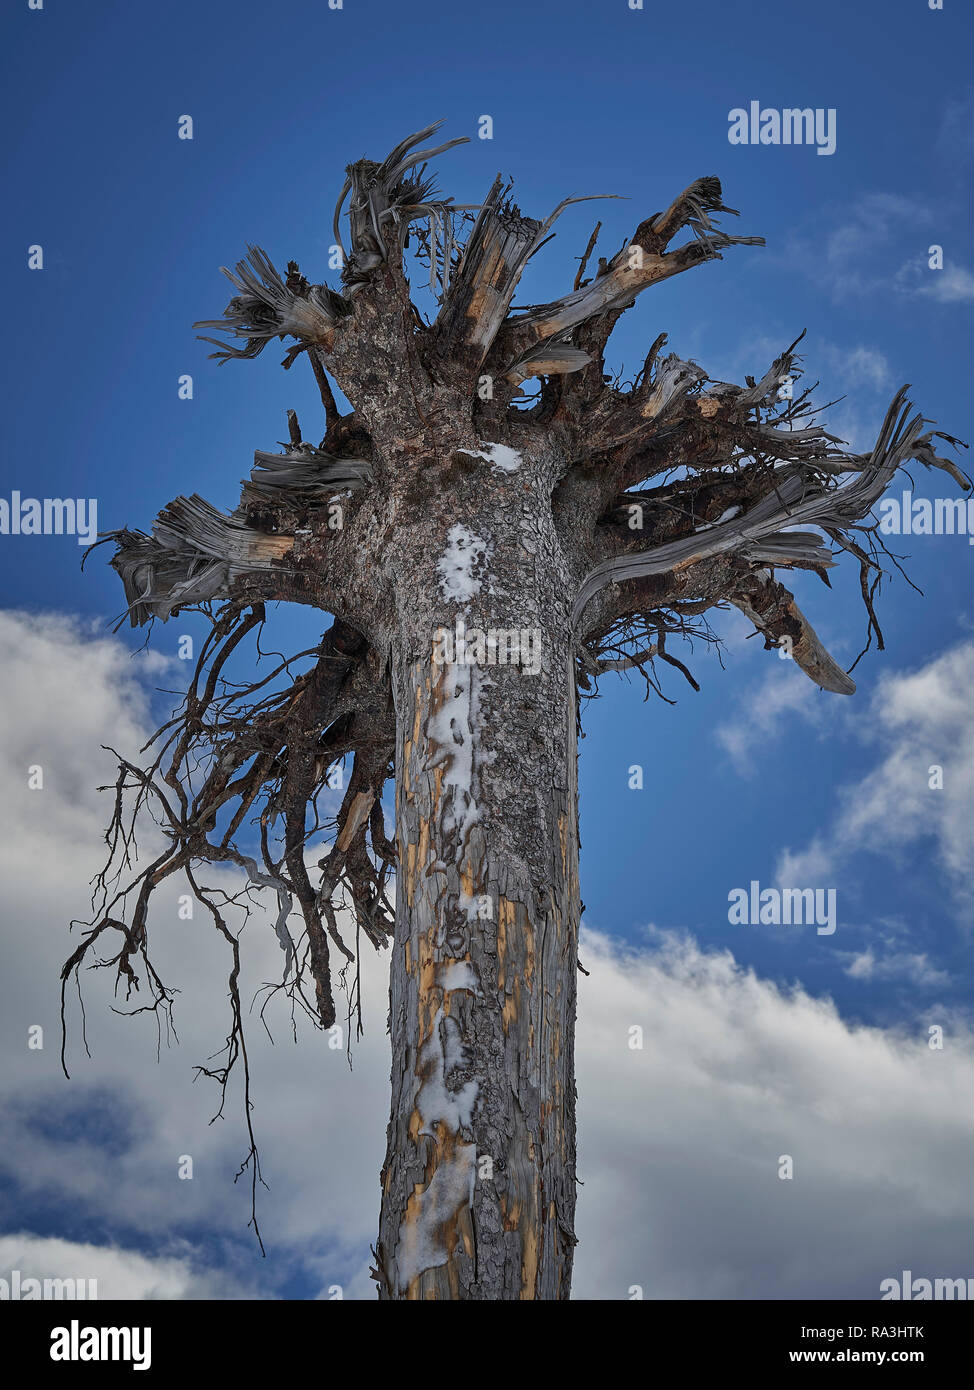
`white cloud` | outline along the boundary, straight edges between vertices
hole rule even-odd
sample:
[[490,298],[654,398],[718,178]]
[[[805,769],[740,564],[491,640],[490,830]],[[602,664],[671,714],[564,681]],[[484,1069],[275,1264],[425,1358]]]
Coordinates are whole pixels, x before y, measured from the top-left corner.
[[822,382],[815,397],[822,402],[835,402],[828,409],[817,414],[809,422],[818,424],[853,451],[864,452],[872,450],[894,390],[900,385],[884,352],[864,344],[844,347],[827,340],[816,340],[807,351],[807,378]]
[[[3,1089],[7,1117],[0,1149],[0,1170],[19,1187],[21,1208],[65,1204],[102,1229],[124,1231],[123,1244],[165,1241],[172,1226],[211,1229],[234,1246],[236,1270],[273,1293],[247,1229],[250,1192],[232,1179],[247,1150],[239,1085],[232,1086],[222,1123],[209,1125],[220,1098],[212,1082],[193,1084],[194,1066],[219,1052],[226,1036],[228,958],[207,920],[179,920],[176,883],[160,887],[150,920],[156,964],[167,983],[179,989],[174,1008],[180,1045],[158,1049],[153,1016],[129,1019],[112,1012],[145,1002],[113,997],[111,971],[83,971],[90,1061],[84,1054],[76,995],[68,994],[70,1083],[59,1067],[58,973],[78,937],[67,930],[69,919],[85,917],[89,879],[105,858],[101,838],[113,795],[95,787],[114,783],[114,762],[100,744],[135,753],[153,726],[137,682],[138,664],[115,639],[94,639],[69,621],[4,614],[0,619],[0,679],[5,717],[0,730],[0,789],[3,811],[0,857],[7,969],[19,988],[7,995],[0,1025],[5,1061]],[[300,1044],[293,1045],[287,1009],[270,1007],[271,1046],[254,1012],[248,1016],[256,1106],[254,1121],[270,1191],[260,1193],[258,1209],[268,1246],[319,1267],[322,1284],[339,1281],[368,1293],[368,1244],[374,1239],[388,1087],[384,961],[365,974],[364,1009],[370,1040],[350,1072],[343,1052],[330,1049],[322,1034],[298,1025]],[[260,984],[280,978],[281,954],[268,917],[256,916],[243,932],[245,1007]],[[43,791],[28,790],[27,767],[40,762],[44,769]],[[44,1050],[27,1050],[27,1029],[38,1024],[44,1028]],[[178,1159],[187,1153],[195,1160],[192,1181],[177,1178]],[[209,868],[205,883],[236,887],[231,875]],[[302,1155],[304,1187],[294,1181],[294,1154]],[[153,838],[146,833],[140,844],[150,854]]]
[[[811,998],[799,988],[784,991],[735,964],[730,952],[708,953],[672,934],[656,938],[657,953],[625,953],[603,936],[589,933],[582,956],[591,978],[581,980],[579,1058],[580,1175],[578,1296],[616,1298],[638,1283],[650,1298],[876,1298],[881,1279],[906,1267],[969,1275],[974,1223],[966,1190],[974,1116],[963,1095],[974,1078],[974,1039],[964,1031],[949,1037],[942,1053],[929,1049],[925,1030],[914,1036],[846,1025],[830,1002]],[[777,1178],[778,1158],[787,1153],[795,1160],[795,1180]],[[629,1026],[644,1027],[644,1049],[629,1051]]]
[[949,975],[931,964],[926,953],[893,952],[883,955],[877,955],[876,949],[870,946],[858,953],[849,953],[849,962],[844,971],[850,978],[866,981],[903,979],[921,988],[942,986],[949,982]]
[[[847,208],[829,210],[830,224],[806,235],[792,237],[785,254],[787,264],[804,272],[837,301],[856,295],[871,295],[890,290],[925,297],[937,303],[964,303],[974,298],[974,273],[949,259],[940,271],[929,268],[928,247],[941,242],[940,217],[929,205],[908,197],[877,192],[867,194]],[[848,381],[849,388],[867,384],[882,386],[888,383]]]
[[[715,738],[741,776],[754,775],[772,743],[801,721],[803,732],[815,739],[831,735],[847,720],[848,712],[845,700],[818,688],[795,664],[776,651],[767,649],[749,619],[735,611],[734,620],[721,623],[721,636],[726,645],[728,657],[741,662],[730,711],[713,730]],[[809,576],[794,583],[799,604],[814,621],[822,641],[836,659],[850,661],[848,641],[830,629],[829,616],[835,597]],[[826,606],[821,615],[813,609],[820,594]]]
[[930,268],[929,255],[925,253],[912,258],[899,268],[894,279],[894,286],[899,292],[928,298],[940,303],[965,303],[974,299],[974,273],[948,258],[940,269]]
[[[974,711],[970,696],[974,674],[974,642],[964,641],[916,671],[882,678],[872,702],[870,716],[856,727],[872,730],[881,753],[876,767],[857,783],[849,783],[838,792],[839,810],[831,826],[801,852],[786,851],[778,870],[779,876],[801,872],[810,856],[820,868],[828,864],[833,875],[846,860],[867,850],[898,856],[908,847],[932,838],[936,854],[947,870],[955,891],[966,899],[970,891],[967,881],[974,852]],[[935,785],[938,776],[934,768],[942,768],[942,789]]]
[[898,194],[874,192],[864,195],[849,206],[824,210],[815,229],[808,234],[793,237],[784,252],[784,263],[807,274],[837,301],[855,294],[870,293],[889,283],[896,267],[886,264],[892,259],[903,260],[895,248],[914,239],[932,221],[933,213],[924,203]]
[[[245,1148],[237,1093],[220,1125],[208,1125],[216,1099],[208,1083],[192,1084],[192,1066],[223,1043],[226,958],[204,922],[180,922],[172,896],[160,898],[154,929],[161,971],[184,991],[176,1000],[181,1046],[157,1050],[152,1020],[112,1015],[107,971],[87,977],[89,1062],[74,1039],[71,1083],[58,1073],[56,976],[69,945],[65,928],[99,859],[104,800],[92,789],[112,768],[99,743],[138,744],[147,730],[147,711],[130,660],[113,640],[93,641],[70,623],[0,618],[0,667],[6,716],[0,741],[0,789],[7,825],[0,841],[6,968],[14,981],[0,1021],[5,1058],[0,1173],[19,1196],[0,1247],[0,1264],[42,1277],[99,1277],[100,1292],[142,1297],[275,1296],[296,1270],[321,1293],[340,1282],[347,1297],[371,1298],[368,1246],[375,1236],[388,1090],[384,958],[364,974],[365,1042],[355,1051],[355,1073],[308,1028],[293,1045],[284,1014],[273,1015],[275,1046],[251,1025],[256,1124],[269,1191],[261,1195],[260,1216],[271,1259],[263,1263],[247,1236],[248,1193],[231,1180]],[[740,970],[728,952],[704,953],[690,940],[654,935],[636,952],[589,930],[584,937],[577,1052],[580,1129],[577,1295],[623,1299],[635,1283],[650,1297],[876,1297],[880,1280],[904,1268],[965,1275],[974,1233],[967,1176],[974,1133],[974,1039],[958,1025],[937,1053],[922,1038],[846,1025],[831,1004]],[[942,731],[961,728],[962,666],[953,676],[891,685],[885,706],[892,728],[909,727],[933,702]],[[280,954],[269,922],[255,918],[243,934],[248,991],[279,972]],[[25,768],[42,748],[45,790],[28,791]],[[40,1022],[47,1032],[44,1051],[27,1050],[26,1029]],[[778,1156],[795,1157],[795,1181],[777,1178]],[[178,1181],[177,1162],[193,1155],[193,1181]],[[645,1030],[641,1052],[627,1045],[633,1024]]]
[[876,391],[886,391],[892,384],[892,374],[888,360],[880,350],[860,344],[852,348],[844,348],[826,341],[816,351],[816,375],[820,375],[823,367],[845,391],[866,388]]
[[[830,225],[810,234],[793,237],[784,255],[785,263],[803,272],[837,301],[893,290],[905,295],[923,296],[937,303],[965,303],[974,298],[974,273],[948,258],[942,270],[930,270],[927,247],[944,240],[938,230],[940,219],[932,208],[908,197],[871,192],[846,209],[829,211]],[[850,379],[848,385],[854,389],[858,383]]]
[[940,303],[962,303],[974,300],[974,274],[964,267],[947,262],[941,271],[929,271],[928,282],[916,288],[917,293],[927,296]]
[[821,693],[794,664],[779,659],[775,653],[765,651],[762,640],[754,638],[751,644],[757,646],[767,665],[757,681],[748,686],[746,696],[742,695],[737,699],[736,712],[715,728],[715,738],[731,758],[737,771],[744,775],[751,775],[757,767],[756,755],[784,731],[789,721],[797,716],[813,726],[820,725],[822,720]]
[[22,1286],[26,1279],[74,1279],[76,1288],[83,1285],[86,1295],[93,1293],[100,1300],[159,1300],[223,1298],[244,1295],[217,1272],[199,1273],[187,1258],[162,1257],[148,1258],[134,1251],[18,1232],[0,1236],[0,1277],[10,1282],[12,1271],[19,1271]]
[[816,837],[802,850],[796,852],[786,848],[780,855],[775,873],[775,879],[779,886],[787,886],[831,883],[834,876],[834,858],[831,848],[823,842],[821,838]]

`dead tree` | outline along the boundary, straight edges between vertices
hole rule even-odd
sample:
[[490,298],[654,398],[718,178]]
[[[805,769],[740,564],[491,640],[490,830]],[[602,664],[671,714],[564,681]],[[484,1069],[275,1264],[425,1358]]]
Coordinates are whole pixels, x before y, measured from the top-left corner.
[[[699,178],[586,277],[594,233],[568,293],[552,302],[511,311],[516,286],[564,205],[542,221],[522,215],[500,177],[473,211],[437,192],[425,162],[460,141],[422,149],[436,125],[403,140],[381,164],[364,158],[349,166],[334,222],[344,266],[339,289],[310,283],[292,261],[283,277],[259,247],[226,274],[236,290],[222,319],[197,326],[230,334],[215,357],[254,358],[274,339],[291,339],[284,367],[305,353],[319,385],[326,423],[320,444],[307,442],[292,410],[284,453],[258,453],[236,510],[226,516],[197,496],[171,501],[151,530],[111,532],[133,626],[199,609],[213,621],[183,706],[158,735],[147,767],[120,758],[106,869],[88,931],[62,972],[65,983],[85,963],[111,967],[126,990],[147,982],[147,1008],[168,1019],[172,996],[148,956],[149,903],[156,886],[182,874],[230,949],[232,1020],[222,1064],[206,1070],[224,1087],[238,1061],[250,1088],[238,985],[239,938],[227,925],[227,902],[199,881],[201,864],[238,866],[251,891],[275,892],[283,990],[325,1028],[336,1020],[331,963],[337,953],[355,1010],[359,939],[391,948],[392,1098],[374,1273],[382,1299],[560,1299],[569,1296],[576,1199],[574,1041],[579,903],[576,753],[579,706],[607,672],[636,671],[655,691],[666,667],[697,683],[672,646],[680,639],[715,640],[705,614],[732,604],[822,689],[850,695],[855,683],[825,649],[778,573],[806,569],[825,581],[839,551],[857,562],[871,642],[883,643],[874,605],[884,550],[870,513],[899,467],[912,458],[969,488],[967,476],[935,452],[936,435],[898,392],[871,453],[850,453],[817,422],[810,391],[789,388],[803,373],[795,344],[743,387],[718,381],[656,340],[632,381],[610,380],[603,356],[612,327],[641,291],[761,238],[728,235],[719,179]],[[269,600],[305,604],[334,618],[319,644],[245,683],[229,677],[248,637],[259,636]],[[147,865],[133,860],[134,828],[144,810],[162,824],[166,848]],[[438,306],[430,322],[413,303],[407,269],[419,265]],[[331,769],[351,766],[339,813],[329,819],[321,805]],[[394,778],[395,839],[387,827],[381,794]],[[339,413],[332,378],[354,407]],[[522,382],[537,378],[536,400],[521,396]],[[260,1179],[251,1132],[250,1180]]]

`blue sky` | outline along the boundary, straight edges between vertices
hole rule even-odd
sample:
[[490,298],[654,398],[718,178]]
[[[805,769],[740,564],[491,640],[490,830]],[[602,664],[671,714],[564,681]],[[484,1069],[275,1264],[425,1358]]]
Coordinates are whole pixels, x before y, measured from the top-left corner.
[[[658,332],[720,380],[760,374],[804,328],[807,379],[821,379],[820,400],[846,393],[830,417],[858,448],[866,447],[895,389],[909,380],[916,405],[952,434],[971,439],[969,328],[974,305],[972,21],[959,0],[931,12],[925,0],[831,0],[787,9],[766,0],[630,7],[624,2],[467,5],[350,0],[337,12],[319,0],[172,0],[165,5],[47,0],[39,12],[19,0],[5,10],[3,289],[8,318],[2,494],[97,497],[100,528],[147,527],[166,501],[194,491],[230,509],[256,449],[275,449],[292,406],[312,436],[321,410],[304,362],[285,375],[271,351],[253,363],[213,364],[190,324],[221,312],[229,291],[218,271],[256,242],[280,265],[294,257],[311,279],[326,279],[333,207],[349,159],[383,155],[405,133],[443,116],[445,137],[473,137],[439,161],[439,186],[474,203],[502,170],[524,212],[543,217],[568,193],[622,193],[628,200],[570,209],[521,288],[524,302],[565,292],[596,216],[610,254],[639,221],[700,175],[717,173],[744,232],[768,239],[647,292],[614,333],[610,363],[635,367]],[[967,726],[961,714],[971,639],[971,547],[956,535],[902,541],[920,596],[898,578],[886,586],[880,611],[889,650],[861,661],[853,700],[817,693],[797,670],[761,649],[739,617],[721,619],[725,669],[703,648],[687,659],[703,689],[697,695],[667,671],[668,706],[620,680],[589,708],[582,752],[582,882],[588,924],[618,943],[647,946],[646,925],[689,931],[704,952],[727,949],[764,979],[833,999],[846,1023],[917,1031],[932,1017],[967,1018],[969,900],[963,865]],[[101,549],[79,574],[80,549],[71,537],[0,537],[4,608],[73,615],[100,628],[121,609],[121,588]],[[754,877],[769,885],[782,867],[838,889],[839,929],[730,927],[726,894]],[[837,151],[729,144],[728,111],[757,99],[765,107],[835,108]],[[835,655],[848,665],[866,628],[854,568],[839,566],[830,594],[813,575],[794,580],[798,598]],[[281,646],[303,642],[308,620],[279,610],[272,621]],[[953,496],[950,479],[915,474],[919,494]],[[917,792],[931,762],[944,765],[946,793]],[[58,1234],[54,1207],[38,1197],[35,1230]],[[172,657],[178,633],[174,623],[153,633],[153,649]],[[27,246],[44,246],[44,271],[27,270]],[[177,378],[193,375],[193,400],[177,399]],[[193,116],[194,140],[176,138],[180,115]],[[628,790],[628,768],[643,765],[644,790]],[[944,270],[927,268],[930,245],[944,247]],[[493,117],[493,139],[478,139],[480,116]],[[138,1244],[123,1223],[106,1237]]]

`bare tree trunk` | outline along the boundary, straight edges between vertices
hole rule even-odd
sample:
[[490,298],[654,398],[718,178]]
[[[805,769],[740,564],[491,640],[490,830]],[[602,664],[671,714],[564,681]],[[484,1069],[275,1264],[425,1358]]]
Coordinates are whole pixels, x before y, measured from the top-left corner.
[[[557,624],[566,618],[567,583],[558,594],[555,534],[539,537],[537,511],[515,474],[492,489],[498,511],[463,528],[490,552],[490,592],[461,607],[466,639],[485,663],[465,664],[462,650],[431,646],[429,629],[404,633],[394,649],[393,687],[397,713],[396,786],[400,868],[391,984],[392,1100],[377,1252],[381,1297],[419,1299],[568,1298],[574,1241],[575,1164],[573,1044],[579,919],[575,687],[569,647]],[[489,629],[501,630],[498,655],[510,653],[510,631],[518,632],[518,664],[493,664]],[[443,610],[442,598],[428,592],[402,607],[415,615]],[[516,509],[521,498],[532,536],[518,525]]]
[[[437,194],[426,163],[465,139],[427,147],[438,122],[401,140],[384,160],[349,164],[334,218],[344,262],[340,290],[309,282],[292,260],[284,275],[258,246],[226,274],[236,290],[221,318],[198,324],[229,335],[214,357],[244,360],[289,337],[285,368],[307,353],[325,407],[326,437],[314,446],[289,410],[286,453],[259,452],[237,509],[226,515],[195,494],[170,501],[148,533],[110,532],[133,626],[220,601],[179,714],[160,728],[149,768],[120,759],[106,867],[96,880],[96,918],[62,970],[62,994],[105,934],[120,933],[116,983],[130,991],[144,968],[152,1008],[168,1016],[173,997],[147,956],[149,898],[160,883],[180,872],[230,948],[232,1021],[222,1062],[201,1069],[224,1087],[238,1061],[243,1068],[253,1202],[259,1181],[239,987],[239,947],[216,898],[192,873],[201,864],[233,865],[276,892],[286,994],[306,1006],[311,975],[320,1026],[335,1023],[330,947],[355,960],[338,927],[343,905],[374,947],[394,940],[391,976],[392,1102],[375,1273],[383,1299],[556,1299],[569,1297],[575,1196],[573,1040],[579,920],[575,679],[590,697],[606,673],[634,670],[660,695],[657,662],[697,684],[666,638],[715,641],[704,614],[732,604],[822,689],[851,695],[856,684],[833,660],[777,574],[784,568],[826,574],[843,550],[857,561],[871,644],[884,645],[874,605],[885,550],[866,518],[906,461],[945,471],[967,492],[972,482],[937,446],[966,447],[915,412],[903,387],[894,397],[871,452],[851,453],[818,422],[795,342],[745,388],[718,380],[654,342],[631,382],[611,378],[604,353],[616,321],[644,289],[762,238],[728,235],[720,180],[699,177],[586,278],[599,227],[588,241],[570,292],[547,304],[512,307],[522,273],[572,196],[541,221],[522,215],[501,175],[475,209]],[[242,639],[264,625],[266,601],[304,603],[336,619],[284,691],[268,686],[309,650],[243,687],[222,675]],[[349,754],[352,772],[315,891],[304,863],[309,840],[324,828],[317,801]],[[155,812],[170,842],[160,857],[128,876],[133,816]],[[434,322],[424,322],[411,296],[409,273],[419,267],[440,305]],[[398,845],[387,834],[381,800],[394,761]],[[244,838],[259,807],[260,865]],[[519,382],[541,378],[535,405],[517,396]],[[288,924],[297,904],[304,928],[296,946]],[[339,413],[330,377],[354,407]]]

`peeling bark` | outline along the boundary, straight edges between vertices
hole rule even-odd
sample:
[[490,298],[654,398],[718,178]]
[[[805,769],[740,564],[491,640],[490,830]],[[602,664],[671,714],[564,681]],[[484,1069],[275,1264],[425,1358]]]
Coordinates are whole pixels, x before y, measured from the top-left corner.
[[821,688],[835,693],[855,694],[855,682],[835,661],[823,646],[814,629],[784,585],[775,582],[768,571],[757,571],[740,582],[740,587],[729,596],[732,603],[751,620],[759,631],[765,634],[767,646],[780,648],[787,640],[789,653],[803,671]]
[[[480,592],[466,604],[445,607],[444,624],[463,620],[466,631],[531,630],[537,674],[521,665],[438,663],[429,624],[411,624],[394,643],[393,674],[397,722],[396,791],[399,880],[391,990],[392,1100],[377,1259],[382,1297],[415,1299],[555,1299],[568,1297],[574,1238],[575,1173],[573,1044],[579,915],[575,684],[566,639],[565,569],[554,533],[517,474],[498,478],[484,462],[478,511],[467,523],[490,554]],[[407,612],[443,612],[443,601],[421,588],[429,564],[419,566]]]
[[[221,1060],[199,1068],[225,1091],[234,1066],[242,1065],[253,1201],[259,1178],[239,984],[240,942],[225,920],[226,902],[194,877],[199,864],[232,865],[246,874],[246,888],[274,891],[273,929],[285,960],[278,990],[319,1029],[334,1023],[331,948],[358,972],[358,939],[391,948],[392,1097],[375,1273],[383,1299],[566,1299],[570,1293],[575,1195],[574,1025],[579,913],[576,745],[579,691],[591,698],[607,674],[637,671],[662,698],[658,662],[700,686],[671,646],[676,638],[716,640],[704,615],[731,602],[823,690],[854,691],[773,569],[811,569],[824,578],[838,548],[855,559],[872,638],[883,644],[873,604],[884,550],[868,513],[909,458],[971,486],[957,465],[935,453],[936,433],[898,392],[871,454],[851,454],[816,422],[809,390],[781,401],[778,383],[802,376],[797,341],[745,387],[717,381],[655,340],[633,382],[610,384],[603,351],[617,319],[643,289],[761,238],[730,236],[714,224],[727,209],[716,177],[699,178],[585,279],[599,229],[588,240],[571,292],[546,305],[510,310],[521,274],[571,197],[543,221],[521,215],[499,175],[477,215],[438,192],[424,162],[463,140],[420,149],[438,124],[403,139],[384,160],[351,163],[336,208],[335,236],[346,252],[340,291],[309,282],[292,260],[284,277],[258,247],[228,275],[236,291],[222,318],[200,324],[230,336],[216,356],[244,360],[289,337],[284,368],[307,354],[325,413],[325,438],[309,444],[292,409],[285,454],[257,451],[237,508],[227,516],[194,494],[164,507],[151,532],[110,532],[133,626],[196,607],[212,620],[182,707],[152,740],[148,767],[120,757],[106,868],[96,877],[90,928],[62,970],[62,991],[104,941],[122,941],[108,960],[125,995],[146,983],[149,1010],[168,1021],[173,996],[148,954],[151,893],[179,872],[230,950],[231,1023]],[[261,637],[265,600],[304,603],[336,619],[315,645],[244,681],[228,674],[247,636]],[[430,324],[413,304],[405,252],[412,236],[440,309]],[[148,866],[128,856],[141,816],[154,814],[165,848]],[[349,756],[352,771],[337,816],[322,813],[331,771]],[[395,775],[396,844],[386,834],[382,792]],[[518,409],[517,385],[539,376],[538,405]],[[330,377],[353,405],[341,416]],[[313,886],[306,857],[314,846],[320,878]],[[348,914],[355,923],[355,950],[342,936]]]

